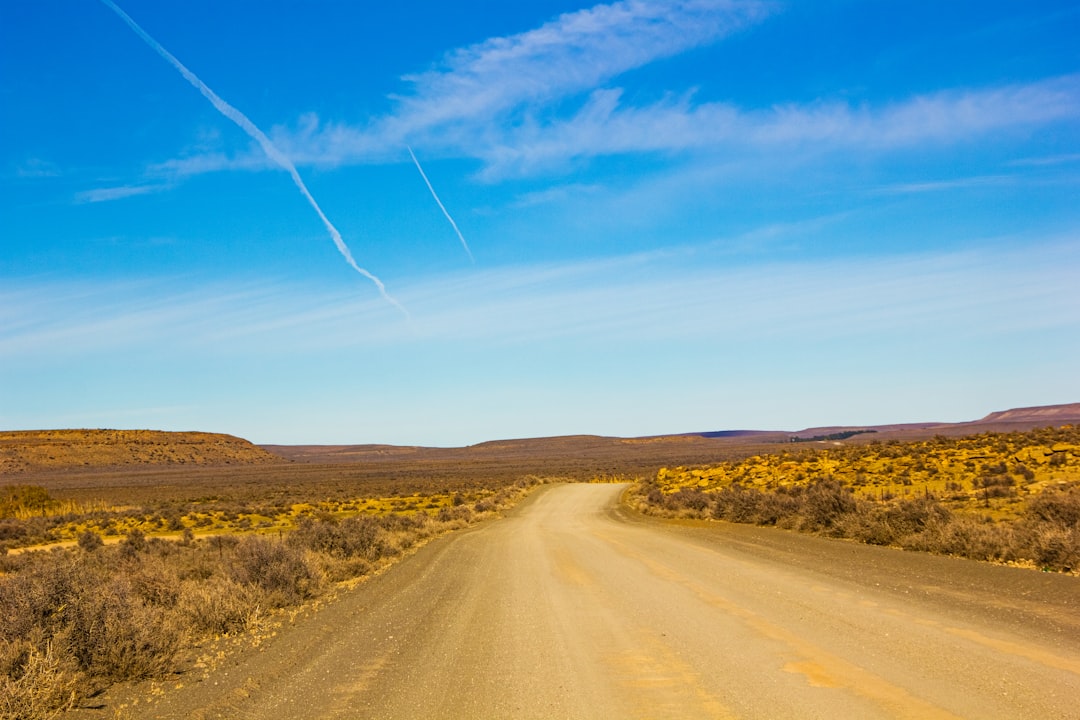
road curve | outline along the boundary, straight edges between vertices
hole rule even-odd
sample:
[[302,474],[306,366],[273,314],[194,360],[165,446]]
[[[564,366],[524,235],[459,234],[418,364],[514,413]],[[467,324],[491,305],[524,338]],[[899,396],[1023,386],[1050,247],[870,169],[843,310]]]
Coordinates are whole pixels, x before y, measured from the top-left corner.
[[371,580],[205,679],[165,693],[150,707],[140,704],[140,718],[541,718],[868,718],[1080,718],[1080,579],[737,526],[695,527],[632,518],[617,511],[620,485],[566,485],[544,489],[511,516],[434,542],[387,573]]

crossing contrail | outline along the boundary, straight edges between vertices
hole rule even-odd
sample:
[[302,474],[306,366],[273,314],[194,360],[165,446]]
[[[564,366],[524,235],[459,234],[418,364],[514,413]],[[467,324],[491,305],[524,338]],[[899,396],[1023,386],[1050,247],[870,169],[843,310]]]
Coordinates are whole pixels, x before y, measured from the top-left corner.
[[406,146],[411,157],[414,163],[432,195],[442,212],[453,228],[471,261],[475,263],[475,259],[466,241],[457,225],[445,207],[440,199],[410,146]]
[[388,293],[383,282],[376,276],[357,264],[339,232],[326,216],[302,180],[295,166],[250,119],[219,96],[142,28],[111,0],[100,0],[127,23],[130,28],[178,71],[185,79],[205,96],[222,115],[233,122],[258,143],[266,155],[278,165],[289,173],[294,183],[313,208],[325,226],[338,250],[352,268],[375,284],[381,296],[408,316],[408,311]]

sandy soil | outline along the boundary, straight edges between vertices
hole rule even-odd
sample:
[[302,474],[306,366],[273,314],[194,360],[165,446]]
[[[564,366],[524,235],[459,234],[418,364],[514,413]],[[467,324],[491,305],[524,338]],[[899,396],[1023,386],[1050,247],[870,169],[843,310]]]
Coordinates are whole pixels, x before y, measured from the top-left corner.
[[140,718],[799,718],[1075,718],[1080,691],[1080,579],[884,549],[743,526],[663,522],[636,517],[617,509],[620,485],[565,485],[544,489],[504,519],[435,541],[385,574],[367,582],[255,648],[236,655],[204,679],[194,670],[151,697],[148,686],[116,690],[73,717],[113,717],[126,704]]

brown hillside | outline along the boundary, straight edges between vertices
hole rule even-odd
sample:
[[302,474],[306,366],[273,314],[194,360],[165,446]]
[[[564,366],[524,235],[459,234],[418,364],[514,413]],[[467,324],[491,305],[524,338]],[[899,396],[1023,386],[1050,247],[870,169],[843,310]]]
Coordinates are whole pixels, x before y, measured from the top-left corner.
[[826,436],[847,431],[858,431],[849,441],[856,444],[874,441],[896,440],[907,441],[924,439],[937,435],[959,437],[986,432],[1020,432],[1038,428],[1080,423],[1080,403],[1018,408],[993,412],[978,420],[952,423],[931,422],[864,426],[837,426],[809,428],[791,433],[791,437],[805,439]]
[[1048,425],[1052,424],[1071,423],[1080,420],[1080,403],[1035,407],[1019,408],[996,412],[990,414],[976,422],[981,423],[1009,423],[1032,422],[1044,423]]
[[249,464],[283,462],[281,458],[245,440],[230,435],[200,432],[172,432],[141,430],[48,430],[44,431],[14,431],[0,432],[0,474],[7,475],[31,471],[128,466],[173,466],[180,465],[201,466]]

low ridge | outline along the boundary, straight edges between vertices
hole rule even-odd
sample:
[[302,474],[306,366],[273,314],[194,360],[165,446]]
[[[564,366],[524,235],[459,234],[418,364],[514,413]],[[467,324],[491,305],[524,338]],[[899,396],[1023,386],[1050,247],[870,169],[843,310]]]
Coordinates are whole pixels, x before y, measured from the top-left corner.
[[1047,406],[1018,408],[994,412],[975,422],[982,423],[1013,422],[1043,422],[1051,424],[1076,421],[1080,420],[1080,403],[1073,403]]
[[202,466],[283,462],[281,458],[245,440],[230,435],[204,432],[174,432],[139,430],[76,429],[72,430],[0,431],[0,474],[8,475],[27,471],[97,467],[189,465]]

